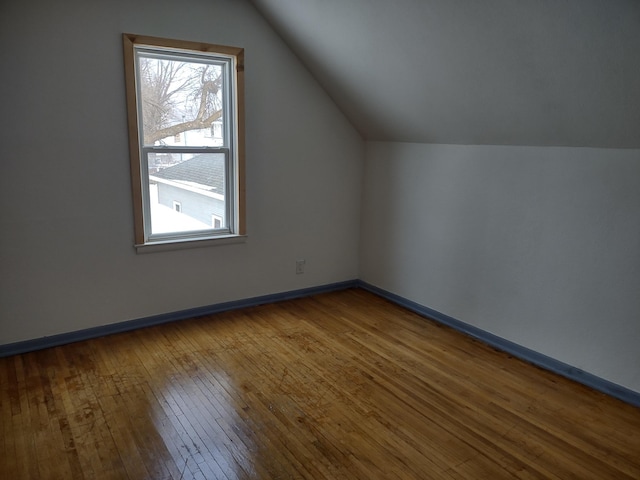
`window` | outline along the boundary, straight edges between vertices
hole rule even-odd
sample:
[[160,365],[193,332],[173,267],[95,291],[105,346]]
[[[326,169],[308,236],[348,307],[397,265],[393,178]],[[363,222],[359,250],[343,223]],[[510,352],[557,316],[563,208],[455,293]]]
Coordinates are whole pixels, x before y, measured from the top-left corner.
[[239,48],[124,34],[125,65],[136,247],[201,240],[217,240],[243,236],[245,232],[244,211],[243,50]]

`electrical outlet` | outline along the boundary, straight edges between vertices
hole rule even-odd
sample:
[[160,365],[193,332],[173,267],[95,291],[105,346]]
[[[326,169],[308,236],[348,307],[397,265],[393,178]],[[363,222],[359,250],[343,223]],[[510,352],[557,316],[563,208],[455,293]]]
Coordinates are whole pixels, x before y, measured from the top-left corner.
[[296,274],[302,274],[304,273],[305,265],[306,261],[303,259],[299,259],[301,260],[296,260]]

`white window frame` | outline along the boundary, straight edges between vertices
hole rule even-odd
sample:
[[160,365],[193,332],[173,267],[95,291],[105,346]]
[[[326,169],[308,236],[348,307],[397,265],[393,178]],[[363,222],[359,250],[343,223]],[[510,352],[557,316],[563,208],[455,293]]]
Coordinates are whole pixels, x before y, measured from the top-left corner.
[[[245,214],[244,161],[244,51],[240,48],[128,34],[123,34],[131,168],[134,209],[134,226],[135,246],[139,252],[225,243],[246,236]],[[225,144],[221,147],[150,146],[142,144],[141,116],[139,112],[139,94],[136,77],[137,52],[155,52],[177,57],[208,59],[218,62],[226,62],[226,84],[224,132]],[[226,228],[179,232],[167,234],[152,234],[149,189],[148,154],[169,151],[176,153],[220,153],[225,155],[226,197]]]

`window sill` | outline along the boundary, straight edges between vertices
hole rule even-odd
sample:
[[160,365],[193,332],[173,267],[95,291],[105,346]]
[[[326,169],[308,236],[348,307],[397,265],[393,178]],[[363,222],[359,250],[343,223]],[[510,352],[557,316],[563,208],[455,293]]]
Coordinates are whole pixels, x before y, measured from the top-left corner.
[[208,247],[232,244],[246,243],[247,235],[227,235],[225,236],[208,237],[200,238],[173,240],[165,241],[151,242],[143,244],[138,244],[134,245],[137,253],[142,254],[165,251],[186,249]]

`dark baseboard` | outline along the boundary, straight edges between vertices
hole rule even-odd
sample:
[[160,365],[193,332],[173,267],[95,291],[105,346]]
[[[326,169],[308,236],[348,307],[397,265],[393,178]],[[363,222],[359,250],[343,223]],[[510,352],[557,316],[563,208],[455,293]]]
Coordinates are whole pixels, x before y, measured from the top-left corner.
[[434,320],[479,340],[484,343],[530,363],[560,375],[635,406],[640,407],[640,393],[616,384],[532,350],[468,324],[442,313],[360,280],[351,280],[331,284],[256,297],[173,312],[66,333],[8,344],[0,345],[0,358],[29,352],[137,329],[217,313],[324,293],[358,287],[373,293],[420,315]]
[[640,393],[626,388],[567,364],[470,325],[447,315],[367,283],[359,280],[356,286],[380,296],[394,303],[425,317],[432,319],[479,340],[488,345],[537,366],[582,384],[635,406],[640,407]]
[[108,335],[171,322],[238,309],[287,300],[356,287],[357,280],[342,282],[256,297],[194,308],[101,326],[29,340],[0,345],[0,358],[58,346]]

